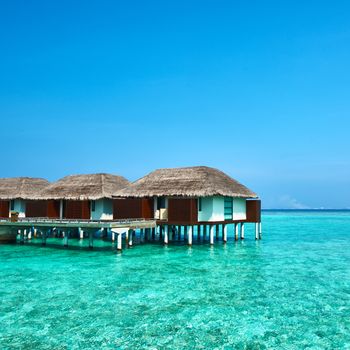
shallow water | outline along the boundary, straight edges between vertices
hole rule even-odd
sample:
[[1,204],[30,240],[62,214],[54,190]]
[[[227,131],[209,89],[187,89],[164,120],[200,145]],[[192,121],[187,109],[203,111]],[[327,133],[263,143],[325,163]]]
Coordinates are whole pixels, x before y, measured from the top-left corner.
[[235,243],[230,230],[230,240],[225,246],[220,242],[211,248],[208,244],[194,245],[191,249],[184,245],[170,245],[166,247],[157,244],[137,245],[118,254],[112,249],[95,251],[72,249],[67,250],[37,245],[0,245],[0,349],[7,349],[236,349],[350,349],[350,212],[266,212],[263,216],[263,241],[254,241],[253,225],[246,228],[246,241]]

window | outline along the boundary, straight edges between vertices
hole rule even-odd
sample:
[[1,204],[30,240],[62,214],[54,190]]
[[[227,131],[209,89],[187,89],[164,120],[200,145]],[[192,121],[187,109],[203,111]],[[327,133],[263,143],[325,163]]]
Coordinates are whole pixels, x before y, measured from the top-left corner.
[[91,201],[91,211],[94,212],[95,212],[95,201],[93,201],[95,200]]
[[233,202],[232,198],[228,197],[227,196],[224,200],[224,219],[227,220],[232,220],[233,215]]
[[10,203],[10,210],[13,211],[14,211],[14,200],[11,200]]
[[198,211],[202,211],[202,198],[198,198]]
[[166,208],[165,199],[165,197],[157,197],[157,210],[161,209]]

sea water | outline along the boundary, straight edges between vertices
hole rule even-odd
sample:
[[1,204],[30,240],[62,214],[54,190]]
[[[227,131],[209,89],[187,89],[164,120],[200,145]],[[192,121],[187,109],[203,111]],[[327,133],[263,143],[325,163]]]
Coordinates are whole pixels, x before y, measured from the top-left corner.
[[167,247],[157,244],[137,245],[118,254],[107,241],[105,248],[91,251],[78,248],[63,249],[53,246],[42,247],[38,244],[0,245],[0,349],[350,349],[350,212],[264,212],[263,217],[263,240],[254,241],[254,226],[246,225],[246,240],[234,242],[232,228],[226,245],[220,241],[212,247],[207,244],[195,244],[190,248],[183,244],[171,244]]

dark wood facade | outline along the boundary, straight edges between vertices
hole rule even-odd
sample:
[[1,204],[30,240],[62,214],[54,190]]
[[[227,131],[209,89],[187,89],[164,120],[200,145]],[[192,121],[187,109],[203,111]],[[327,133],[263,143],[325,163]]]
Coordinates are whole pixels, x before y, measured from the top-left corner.
[[149,219],[153,218],[154,203],[153,198],[128,198],[124,199],[117,199],[113,200],[113,218],[117,220],[119,219],[136,218],[140,218]]
[[9,215],[10,201],[4,200],[0,200],[0,218],[9,218]]
[[60,201],[58,200],[51,200],[47,201],[47,217],[52,218],[59,218],[60,216]]
[[246,203],[246,216],[247,214],[246,222],[252,222],[254,223],[261,222],[261,200],[247,200]]
[[31,201],[26,201],[26,209],[25,213],[26,217],[40,217],[55,218],[59,218],[60,211],[59,213],[60,202],[59,201],[51,200],[29,200]]
[[47,201],[41,200],[29,200],[31,201],[26,201],[26,205],[25,214],[26,217],[47,217]]
[[90,208],[90,201],[88,200],[78,201],[80,200],[65,200],[64,203],[63,213],[63,217],[67,219],[90,219],[91,215]]
[[197,202],[198,202],[196,198],[183,199],[173,198],[168,198],[168,224],[183,224],[185,223],[189,225],[198,223],[198,213]]

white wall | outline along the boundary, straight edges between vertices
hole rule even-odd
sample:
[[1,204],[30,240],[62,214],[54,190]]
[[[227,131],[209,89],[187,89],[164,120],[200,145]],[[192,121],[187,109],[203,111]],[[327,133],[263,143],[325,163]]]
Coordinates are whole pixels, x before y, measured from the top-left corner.
[[203,197],[202,200],[202,210],[198,212],[198,221],[224,221],[224,197]]
[[201,200],[201,211],[198,211],[198,221],[210,221],[211,215],[212,217],[213,205],[213,198],[211,197],[202,197]]
[[[25,217],[26,205],[25,201],[21,199],[15,199],[14,201],[13,199],[14,205],[14,211],[19,213],[19,217],[21,218]],[[11,212],[11,209],[10,210]]]
[[[95,201],[95,211],[91,211],[91,219],[94,220],[113,220],[113,201],[110,199],[101,199]],[[92,208],[92,204],[90,207]]]
[[242,198],[234,198],[233,201],[233,220],[245,220],[246,218],[246,199]]
[[[202,198],[202,210],[198,212],[198,221],[225,221],[224,214],[224,197],[220,196],[215,197],[206,197]],[[233,198],[233,220],[246,220],[246,200],[241,198]]]

